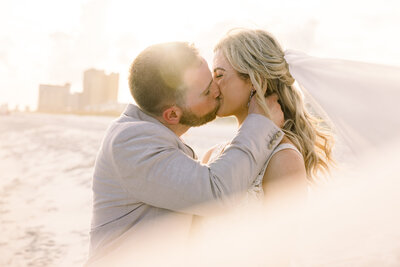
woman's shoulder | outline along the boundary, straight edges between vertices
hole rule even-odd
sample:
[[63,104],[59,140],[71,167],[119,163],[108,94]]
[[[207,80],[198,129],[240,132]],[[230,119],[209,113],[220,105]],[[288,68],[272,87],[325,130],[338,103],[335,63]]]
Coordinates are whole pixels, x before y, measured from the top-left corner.
[[271,157],[272,157],[279,153],[282,154],[287,154],[289,155],[294,154],[292,155],[296,154],[302,158],[303,158],[302,154],[299,150],[294,144],[294,143],[290,141],[291,140],[286,137],[284,137],[281,142],[275,149]]
[[303,157],[295,145],[291,142],[287,142],[283,141],[276,149],[276,152],[271,158],[263,178],[263,186],[265,199],[266,203],[278,203],[284,206],[290,206],[297,205],[306,200],[308,189],[308,182],[305,164]]
[[284,140],[275,150],[272,155],[267,168],[266,175],[281,177],[281,176],[296,175],[305,175],[306,171],[303,156],[293,143],[288,140]]

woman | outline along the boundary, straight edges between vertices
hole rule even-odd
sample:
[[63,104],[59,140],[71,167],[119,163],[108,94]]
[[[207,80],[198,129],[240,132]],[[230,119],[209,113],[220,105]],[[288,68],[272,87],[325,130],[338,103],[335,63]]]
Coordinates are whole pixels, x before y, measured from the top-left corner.
[[[239,128],[247,115],[248,103],[254,93],[258,102],[268,115],[268,109],[265,103],[265,96],[276,95],[283,111],[285,120],[282,128],[285,133],[285,138],[266,162],[265,166],[256,179],[248,192],[249,197],[259,199],[264,195],[265,200],[282,200],[281,196],[289,196],[296,201],[306,195],[309,182],[315,182],[318,171],[323,170],[329,170],[329,165],[333,162],[331,157],[333,140],[330,130],[322,125],[323,121],[312,115],[306,108],[300,92],[293,86],[294,80],[290,73],[281,48],[277,41],[268,32],[261,30],[235,30],[228,33],[215,47],[214,66],[214,77],[221,90],[221,106],[217,114],[222,117],[229,116],[236,116]],[[226,143],[213,148],[204,155],[203,163],[212,162],[216,156],[223,152]]]
[[[391,258],[387,251],[399,251],[392,237],[398,235],[398,223],[387,224],[394,219],[384,219],[399,213],[395,195],[399,186],[398,173],[395,161],[398,157],[400,122],[399,109],[400,87],[400,67],[337,59],[317,58],[293,51],[283,51],[271,35],[262,30],[242,30],[231,32],[216,45],[214,63],[214,76],[220,87],[222,100],[218,116],[236,116],[239,126],[246,116],[247,103],[254,88],[259,103],[263,103],[264,96],[275,93],[278,97],[285,116],[284,130],[286,138],[266,163],[266,171],[257,177],[248,195],[261,196],[264,188],[266,204],[270,204],[271,197],[280,202],[283,196],[288,196],[284,190],[290,186],[298,193],[306,191],[308,181],[313,182],[317,180],[316,175],[319,170],[328,170],[331,163],[332,134],[323,125],[321,121],[307,111],[300,94],[293,85],[293,77],[303,87],[323,106],[327,116],[335,122],[335,141],[345,149],[341,159],[335,154],[336,159],[352,172],[339,172],[341,182],[314,198],[310,209],[299,209],[287,216],[277,213],[256,212],[252,217],[239,215],[246,221],[229,228],[231,220],[225,220],[209,235],[219,237],[203,243],[212,244],[205,256],[217,251],[213,261],[229,259],[232,267],[237,262],[260,266],[330,266],[338,264],[358,265],[378,262],[382,265],[391,265],[384,259]],[[229,144],[221,144],[207,153],[202,161],[209,162]],[[382,245],[382,241],[390,246],[379,251],[374,244]],[[374,255],[367,259],[358,255]],[[227,227],[229,231],[224,235],[220,235]],[[221,247],[225,248],[226,253],[221,253]],[[361,228],[359,221],[366,222]],[[349,162],[355,156],[356,162]]]

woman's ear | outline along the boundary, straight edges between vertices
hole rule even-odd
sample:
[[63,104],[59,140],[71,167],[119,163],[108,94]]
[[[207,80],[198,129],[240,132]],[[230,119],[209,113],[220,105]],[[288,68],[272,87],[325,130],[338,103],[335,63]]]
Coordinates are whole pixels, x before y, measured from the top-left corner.
[[181,117],[183,112],[182,111],[179,107],[174,105],[164,110],[162,114],[162,117],[166,123],[173,125],[179,124],[180,120]]

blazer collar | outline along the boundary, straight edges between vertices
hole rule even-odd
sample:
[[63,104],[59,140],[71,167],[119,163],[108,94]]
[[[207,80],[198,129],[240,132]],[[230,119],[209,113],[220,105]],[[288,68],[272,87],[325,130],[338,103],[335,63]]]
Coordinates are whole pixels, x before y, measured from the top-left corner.
[[165,127],[160,121],[153,117],[149,115],[142,110],[136,105],[132,104],[128,104],[123,113],[125,115],[131,117],[135,119],[138,119],[143,121],[147,121],[163,125]]
[[123,113],[123,115],[130,117],[137,120],[147,121],[161,125],[167,129],[172,135],[184,145],[184,149],[186,154],[194,158],[195,159],[197,159],[197,156],[193,149],[189,146],[179,137],[167,127],[164,125],[159,121],[146,113],[137,106],[133,104],[128,104]]

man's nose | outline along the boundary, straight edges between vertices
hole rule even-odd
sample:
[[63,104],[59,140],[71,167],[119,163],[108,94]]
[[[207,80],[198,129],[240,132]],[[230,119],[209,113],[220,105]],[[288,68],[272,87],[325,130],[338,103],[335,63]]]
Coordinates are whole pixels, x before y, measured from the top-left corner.
[[219,97],[220,93],[220,89],[218,85],[215,81],[213,81],[212,90],[212,96],[215,98]]

